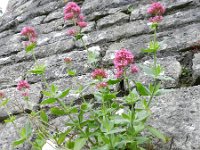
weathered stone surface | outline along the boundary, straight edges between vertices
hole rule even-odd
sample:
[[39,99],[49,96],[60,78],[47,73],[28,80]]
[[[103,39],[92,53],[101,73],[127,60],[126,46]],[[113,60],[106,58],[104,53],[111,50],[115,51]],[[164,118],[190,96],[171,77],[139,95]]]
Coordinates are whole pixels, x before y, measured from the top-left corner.
[[[87,72],[89,68],[89,67],[87,64],[87,55],[86,51],[72,51],[72,52],[64,54],[58,55],[53,55],[53,56],[37,60],[39,64],[44,64],[46,67],[46,79],[55,79],[63,77],[67,77],[67,70],[72,69],[73,69],[76,71],[77,75],[81,75]],[[36,82],[40,80],[40,77],[32,75],[31,75],[27,77],[30,82]],[[72,63],[70,64],[65,64],[64,59],[67,57],[72,58]]]
[[[195,1],[193,0],[186,0],[172,1],[174,2],[166,0],[161,0],[162,4],[166,7],[167,11],[168,12],[172,10],[177,8],[186,7],[193,2]],[[147,8],[151,5],[145,5],[145,6],[141,4],[136,8],[132,10],[134,11],[131,12],[131,15],[130,20],[134,20],[143,19],[148,16],[147,12]]]
[[[162,80],[161,85],[161,87],[168,88],[174,88],[178,86],[179,82],[179,78],[182,72],[182,68],[179,62],[173,57],[168,57],[164,58],[158,59],[158,64],[160,64],[162,68],[163,66],[164,72],[163,76],[166,76],[171,78],[174,80]],[[145,72],[141,69],[138,74],[131,76],[130,79],[136,79],[134,80],[139,81],[146,85],[151,82],[153,81],[153,79],[144,73]],[[142,65],[147,66],[152,66],[153,64],[153,60],[147,60],[149,61],[145,61]],[[134,84],[132,83],[131,83],[132,85]]]
[[42,87],[40,83],[36,83],[36,84],[31,85],[30,92],[29,91],[30,96],[29,97],[29,101],[28,103],[24,100],[22,94],[21,96],[21,92],[16,90],[16,88],[9,88],[2,90],[6,95],[7,98],[9,98],[9,101],[6,107],[0,107],[0,121],[1,121],[7,117],[8,117],[8,113],[15,114],[23,113],[26,109],[31,110],[39,103],[41,95]]
[[[67,39],[63,40],[60,40],[56,41],[56,35],[54,35],[55,41],[57,42],[48,43],[51,42],[49,38],[46,38],[40,41],[39,40],[39,44],[41,44],[41,46],[38,46],[35,50],[35,54],[37,58],[41,58],[50,56],[54,54],[58,54],[60,53],[72,51],[75,44],[72,38],[63,37]],[[15,61],[28,60],[32,59],[32,55],[25,52],[25,50],[23,50],[16,55],[15,60]]]
[[193,60],[193,64],[192,68],[193,70],[193,77],[194,83],[195,81],[197,85],[200,81],[200,53],[196,53],[198,54],[195,54]]
[[84,13],[87,14],[91,13],[92,12],[101,10],[109,7],[110,8],[114,8],[125,5],[129,5],[131,3],[136,1],[132,0],[115,0],[109,1],[105,0],[101,0],[101,4],[99,6],[99,1],[97,0],[86,0],[83,4],[82,8]]
[[172,148],[170,149],[176,150],[174,149],[185,150],[196,150],[200,149],[200,142],[199,144],[200,138],[200,123],[199,125],[200,119],[200,113],[199,115],[200,107],[200,103],[199,99],[200,95],[199,89],[200,91],[200,86],[195,86],[197,87],[184,88],[178,89],[166,94],[162,96],[157,97],[153,102],[151,107],[152,107],[153,118],[150,121],[152,125],[156,128],[158,128],[169,137],[170,137],[172,141],[167,144],[165,144],[161,143],[157,148],[157,150],[166,150]]
[[97,26],[99,29],[107,26],[112,26],[110,25],[116,24],[121,22],[125,23],[124,22],[128,21],[129,17],[129,16],[123,13],[120,12],[112,15],[110,15],[105,17],[97,21]]
[[56,11],[51,13],[47,16],[46,17],[44,20],[44,22],[49,22],[53,20],[58,19],[63,17],[63,9],[60,9],[56,10]]
[[[200,30],[200,25],[198,24],[192,24],[194,25],[189,25],[186,27],[175,29],[171,31],[167,31],[159,33],[158,35],[158,39],[160,46],[160,50],[163,51],[180,51],[189,48],[195,43],[200,40],[200,36],[196,31]],[[105,62],[109,62],[111,63],[114,56],[115,51],[121,49],[121,48],[125,48],[129,49],[136,55],[140,55],[143,48],[147,48],[148,44],[150,40],[151,36],[147,35],[145,36],[140,36],[135,38],[131,38],[127,40],[121,40],[121,42],[111,44],[106,52],[106,54],[103,59]]]
[[24,62],[20,63],[8,66],[5,66],[0,69],[1,74],[0,76],[0,80],[1,86],[0,88],[4,88],[16,85],[17,84],[17,80],[22,77],[26,77],[24,76],[26,75],[28,70],[29,70],[33,63],[31,62]]
[[120,26],[113,27],[107,28],[107,29],[94,32],[88,34],[83,37],[86,42],[87,45],[94,44],[98,42],[105,42],[114,41],[119,39],[123,37],[130,37],[130,36],[142,34],[150,32],[149,31],[149,30],[148,26],[147,26],[145,21],[136,21],[138,22],[133,22],[124,24]]
[[[15,128],[14,129],[14,125],[11,123],[5,124],[1,124],[0,122],[0,149],[3,150],[27,150],[31,149],[30,145],[29,144],[25,144],[20,146],[16,148],[13,148],[12,143],[14,141],[19,139],[19,136]],[[28,117],[22,116],[24,117],[20,117],[15,120],[15,123],[18,129],[21,129],[23,126],[25,122],[26,124],[27,118]]]

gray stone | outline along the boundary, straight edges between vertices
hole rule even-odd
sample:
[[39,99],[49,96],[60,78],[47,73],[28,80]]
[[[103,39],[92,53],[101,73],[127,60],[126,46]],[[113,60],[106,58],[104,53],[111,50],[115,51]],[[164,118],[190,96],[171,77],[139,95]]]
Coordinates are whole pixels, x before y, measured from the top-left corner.
[[94,44],[100,42],[108,42],[117,40],[123,37],[124,38],[129,37],[134,35],[138,35],[146,33],[150,32],[149,31],[149,29],[147,25],[146,26],[146,21],[136,21],[138,22],[133,22],[124,24],[120,26],[117,26],[104,29],[106,30],[97,31],[90,33],[87,35],[86,35],[83,37],[86,42],[87,45]]
[[51,13],[44,19],[44,23],[45,21],[46,23],[56,19],[58,19],[63,17],[63,8],[62,9],[54,10],[56,11]]
[[16,85],[18,83],[16,82],[19,78],[24,77],[26,76],[27,72],[31,67],[33,63],[31,62],[21,62],[23,63],[18,63],[13,65],[7,66],[2,67],[0,70],[1,73],[0,78],[1,88],[4,88]]
[[[187,0],[173,1],[173,2],[166,0],[161,0],[160,2],[164,5],[167,11],[167,12],[177,8],[189,6],[189,4],[193,2],[193,0]],[[131,15],[130,20],[134,20],[143,19],[147,17],[149,17],[147,13],[147,10],[150,6],[150,4],[143,6],[145,5],[140,4],[136,9],[135,7],[131,13]]]
[[[14,141],[19,139],[19,135],[16,130],[13,124],[12,123],[8,123],[6,124],[0,124],[0,149],[5,150],[29,150],[31,149],[29,144],[26,143],[26,144],[19,146],[15,148],[13,148],[12,143]],[[16,126],[18,130],[20,130],[26,122],[28,118],[24,116],[17,118],[15,121]]]
[[123,22],[123,23],[128,21],[129,17],[129,16],[123,13],[120,12],[112,15],[110,15],[105,17],[97,21],[97,28],[101,29],[102,28],[108,26],[112,26],[110,25],[116,24],[122,22]]
[[193,61],[193,67],[192,65],[193,73],[193,78],[194,82],[198,82],[196,83],[200,82],[200,53],[196,53],[195,55],[194,53],[194,57],[192,61]]
[[13,114],[25,113],[23,112],[28,109],[29,110],[33,110],[34,107],[39,103],[41,95],[42,87],[40,83],[36,83],[36,84],[31,85],[29,93],[29,100],[27,103],[24,99],[21,92],[16,90],[16,88],[9,88],[2,90],[5,94],[7,99],[8,97],[9,101],[6,106],[7,107],[0,107],[0,121],[4,120],[7,116],[8,118],[8,113]]
[[[182,68],[179,62],[173,57],[165,57],[167,58],[162,58],[158,59],[157,63],[161,65],[162,68],[163,66],[164,72],[163,76],[166,76],[171,78],[174,80],[162,80],[161,83],[161,87],[164,88],[174,88],[178,86],[179,82],[179,78],[182,72]],[[140,69],[139,73],[134,75],[130,75],[130,79],[131,79],[142,82],[143,84],[147,85],[151,82],[153,82],[153,78],[146,75],[142,69]],[[153,64],[153,60],[149,60],[142,63],[142,65],[147,66],[152,66]],[[135,84],[131,82],[130,84],[133,85]]]
[[[86,73],[88,71],[89,67],[87,64],[87,55],[86,51],[72,51],[72,52],[64,54],[59,55],[55,55],[41,59],[38,60],[39,65],[40,64],[44,64],[46,67],[46,78],[47,80],[51,79],[55,79],[65,77],[69,76],[68,75],[66,71],[66,70],[70,69],[75,69],[77,73],[77,75]],[[28,79],[31,82],[35,82],[40,81],[40,76],[30,75],[29,74]],[[72,63],[70,64],[65,64],[63,59],[67,57],[72,58]]]
[[160,144],[157,148],[157,150],[166,150],[172,148],[170,149],[189,150],[196,150],[200,149],[200,142],[199,144],[200,138],[200,123],[199,125],[200,119],[200,113],[199,115],[200,107],[200,103],[199,99],[200,95],[199,89],[200,91],[200,85],[195,87],[183,88],[175,90],[174,91],[158,97],[154,100],[151,106],[151,111],[152,109],[153,116],[151,120],[149,120],[151,125],[166,134],[172,141],[167,144],[160,143]]
[[[178,28],[171,31],[166,31],[159,33],[158,34],[158,39],[160,46],[160,52],[165,51],[179,51],[187,49],[194,45],[194,43],[195,43],[200,40],[200,36],[196,31],[200,30],[200,25],[198,24],[195,24],[191,25],[186,26],[188,27]],[[131,50],[132,51],[134,55],[139,56],[141,53],[143,48],[147,48],[151,38],[153,37],[149,35],[143,36],[143,35],[138,37],[122,40],[120,42],[111,44],[106,52],[106,54],[103,59],[103,60],[106,64],[108,62],[112,63],[113,58],[116,51],[122,48],[126,48]]]

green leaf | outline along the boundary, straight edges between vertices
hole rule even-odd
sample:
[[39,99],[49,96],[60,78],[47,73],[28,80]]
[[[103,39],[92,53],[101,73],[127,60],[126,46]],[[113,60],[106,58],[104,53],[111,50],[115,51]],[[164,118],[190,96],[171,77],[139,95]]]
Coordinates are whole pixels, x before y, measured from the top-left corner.
[[28,122],[25,124],[26,138],[27,138],[31,136],[32,132],[32,126],[30,122]]
[[58,98],[62,98],[66,97],[69,93],[70,89],[67,89],[61,93],[58,97]]
[[79,33],[75,35],[75,39],[78,41],[79,40],[83,37],[83,34]]
[[72,150],[81,150],[84,146],[86,144],[87,138],[80,138],[75,141],[74,149]]
[[16,118],[15,116],[10,116],[8,119],[4,120],[5,123],[13,122],[17,119]]
[[52,104],[56,102],[58,100],[55,98],[48,98],[50,99],[46,99],[41,102],[41,105]]
[[45,70],[46,70],[46,66],[44,65],[37,65],[31,70],[30,71],[30,72],[37,75],[40,75],[44,74]]
[[67,74],[70,76],[75,76],[76,75],[76,71],[72,70],[67,70]]
[[26,138],[20,138],[20,139],[15,141],[11,144],[13,144],[13,146],[17,146],[23,144],[26,140]]
[[66,137],[72,130],[72,128],[68,129],[68,130],[64,132],[59,134],[59,137],[57,142],[59,146],[60,145],[64,142]]
[[53,96],[51,92],[47,91],[42,91],[42,93],[44,96],[51,97]]
[[156,137],[160,139],[164,142],[166,143],[168,140],[168,138],[164,136],[161,132],[154,128],[150,126],[147,126],[147,128],[149,131],[150,132]]
[[88,56],[88,61],[90,64],[94,63],[98,61],[97,58],[99,54],[97,52],[93,51],[88,51],[87,56],[88,54],[87,58]]
[[114,80],[115,79],[111,79],[106,82],[110,85],[114,85],[120,82],[122,80],[118,79]]
[[81,106],[81,110],[85,110],[84,111],[88,109],[88,104],[86,103],[82,103]]
[[128,115],[124,113],[122,113],[122,117],[127,120],[131,120],[131,116]]
[[36,47],[36,43],[32,43],[30,44],[27,46],[26,46],[25,50],[27,53],[32,52],[32,50]]
[[41,110],[40,113],[40,117],[43,122],[48,123],[48,117],[44,110]]
[[138,82],[137,81],[136,86],[137,90],[140,95],[143,96],[149,96],[151,93],[148,88],[147,88],[140,83]]
[[51,108],[50,110],[53,115],[58,115],[59,116],[67,114],[66,113],[64,110],[57,107],[53,107],[55,108]]
[[58,87],[56,85],[52,84],[51,86],[51,90],[54,94],[55,93],[58,91]]
[[120,135],[121,132],[125,132],[126,130],[126,128],[117,128],[113,129],[111,131],[107,132],[106,131],[106,135],[119,133]]
[[2,106],[6,106],[10,100],[9,99],[5,99],[7,100],[3,100],[0,104],[0,108]]

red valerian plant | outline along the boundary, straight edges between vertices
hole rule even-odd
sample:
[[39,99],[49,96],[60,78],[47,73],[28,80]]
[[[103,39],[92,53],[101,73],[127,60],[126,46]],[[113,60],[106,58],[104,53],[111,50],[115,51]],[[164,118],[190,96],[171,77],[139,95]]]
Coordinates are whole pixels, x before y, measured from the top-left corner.
[[105,70],[101,69],[95,69],[92,73],[91,75],[93,79],[100,79],[107,78],[107,72],[106,74]]
[[[152,66],[146,66],[138,65],[140,69],[135,65],[134,56],[130,50],[124,49],[119,50],[115,53],[115,57],[113,61],[116,72],[115,75],[117,78],[110,78],[103,68],[100,69],[93,63],[95,70],[90,74],[93,79],[87,86],[82,85],[75,91],[68,88],[61,92],[56,85],[48,83],[45,78],[46,70],[44,65],[38,64],[34,52],[36,45],[36,33],[34,28],[27,27],[23,28],[21,34],[28,37],[30,42],[34,43],[34,47],[29,45],[25,48],[27,53],[31,52],[35,63],[34,68],[29,71],[29,73],[40,76],[46,88],[42,92],[44,99],[40,104],[40,110],[31,110],[28,115],[24,110],[25,116],[29,118],[20,132],[17,128],[19,135],[19,139],[13,142],[13,146],[17,146],[29,141],[33,150],[80,150],[84,149],[97,150],[145,150],[151,144],[155,137],[161,139],[164,143],[169,139],[166,137],[155,128],[148,124],[151,114],[151,102],[153,98],[161,93],[160,86],[160,79],[165,79],[162,67],[157,62],[157,53],[159,46],[156,36],[156,31],[161,20],[152,21],[152,22],[151,28],[154,32],[154,36],[147,49],[143,49],[144,53],[153,54],[154,60]],[[81,40],[88,53],[89,62],[95,62],[95,55],[89,52],[83,40],[81,29],[87,25],[81,12],[81,8],[74,2],[69,2],[64,9],[64,19],[72,21],[74,26],[78,26],[81,30],[71,30],[70,34],[74,36],[77,40]],[[144,71],[148,75],[153,78],[153,82],[148,85],[144,85],[140,82],[132,79],[133,76],[140,71]],[[155,16],[162,16],[166,9],[159,3],[153,3],[151,7],[148,9],[148,13]],[[66,127],[61,131],[49,123],[49,116],[54,117],[62,116],[64,124]],[[29,96],[26,92],[30,90],[30,84],[25,80],[21,80],[17,86],[17,90],[24,92],[22,96]],[[75,71],[71,70],[72,59],[68,57],[64,59],[64,65],[68,67],[67,72],[71,77],[76,75]],[[77,105],[74,100],[66,104],[66,97],[70,94],[79,94],[79,99],[82,103]],[[126,83],[127,87],[125,92],[117,98],[121,91],[116,90],[115,86],[122,83]],[[90,88],[94,90],[94,86],[96,90],[91,93],[93,98],[89,100],[82,94]],[[15,116],[9,115],[9,119],[4,122],[11,122],[15,128]],[[7,108],[8,99],[5,99],[0,105]],[[31,100],[24,98],[28,105]],[[0,91],[0,99],[5,96]],[[131,79],[135,85],[130,86]],[[56,134],[51,134],[53,130]],[[9,109],[7,112],[10,114]]]
[[153,16],[153,18],[152,16],[149,20],[149,22],[155,23],[158,23],[162,21],[163,20],[163,16],[162,16],[165,12],[166,10],[164,6],[159,2],[154,2],[154,4],[153,2],[149,8],[148,7],[147,13]]
[[19,81],[17,85],[17,89],[18,91],[22,91],[22,94],[21,92],[22,96],[27,97],[29,96],[30,85],[26,80],[22,80],[20,81]]

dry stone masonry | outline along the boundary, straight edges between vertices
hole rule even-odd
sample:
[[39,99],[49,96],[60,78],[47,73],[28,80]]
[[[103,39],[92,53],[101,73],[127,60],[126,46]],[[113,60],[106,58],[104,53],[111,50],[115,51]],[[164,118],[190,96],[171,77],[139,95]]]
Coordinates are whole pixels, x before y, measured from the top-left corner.
[[[35,27],[39,36],[38,45],[36,49],[36,57],[47,66],[47,81],[50,83],[57,83],[62,90],[68,87],[76,88],[80,83],[85,87],[91,79],[90,74],[92,69],[86,65],[87,59],[86,51],[80,42],[76,42],[70,37],[66,35],[66,31],[72,26],[70,23],[65,23],[63,17],[63,8],[66,3],[62,0],[9,0],[8,7],[6,12],[0,19],[0,90],[4,91],[11,99],[8,105],[12,113],[17,115],[16,123],[19,128],[25,122],[26,116],[21,117],[23,110],[14,104],[18,103],[28,109],[37,109],[39,103],[44,99],[41,93],[43,87],[40,78],[26,73],[33,65],[33,61],[31,55],[26,54],[22,44],[23,40],[19,33],[23,27],[28,25]],[[156,98],[152,104],[153,118],[150,123],[155,127],[159,128],[163,132],[170,137],[170,142],[166,144],[157,142],[157,150],[200,150],[200,12],[200,0],[159,0],[168,8],[158,31],[158,40],[161,45],[161,49],[158,54],[159,58],[159,63],[163,65],[166,71],[165,74],[174,79],[174,81],[164,81],[161,86],[171,90],[170,92]],[[124,48],[130,49],[135,55],[138,64],[147,64],[152,61],[152,57],[141,53],[141,49],[146,47],[152,34],[148,26],[146,9],[150,5],[150,1],[146,0],[77,0],[82,7],[83,12],[88,22],[88,27],[84,29],[85,34],[84,39],[90,51],[99,51],[99,60],[100,66],[106,67],[109,72],[109,76],[113,76],[112,61],[115,51]],[[5,110],[0,108],[0,150],[11,150],[11,142],[17,138],[17,136],[13,128],[12,124],[6,124],[2,121],[9,117]],[[17,81],[22,78],[26,78],[31,84],[31,94],[32,106],[27,106],[16,92],[16,87]],[[72,67],[77,70],[77,76],[73,77],[69,77],[65,72],[66,68],[63,61],[64,57],[70,57],[74,60]],[[56,126],[60,129],[64,129],[64,122],[67,118],[59,118],[51,119],[51,124]],[[139,73],[137,78],[144,83],[151,81],[143,73]],[[66,99],[66,104],[72,99],[80,98],[72,92]],[[85,97],[90,98],[95,89],[90,89],[83,93]],[[32,149],[29,146],[25,145],[17,149],[26,150]]]

